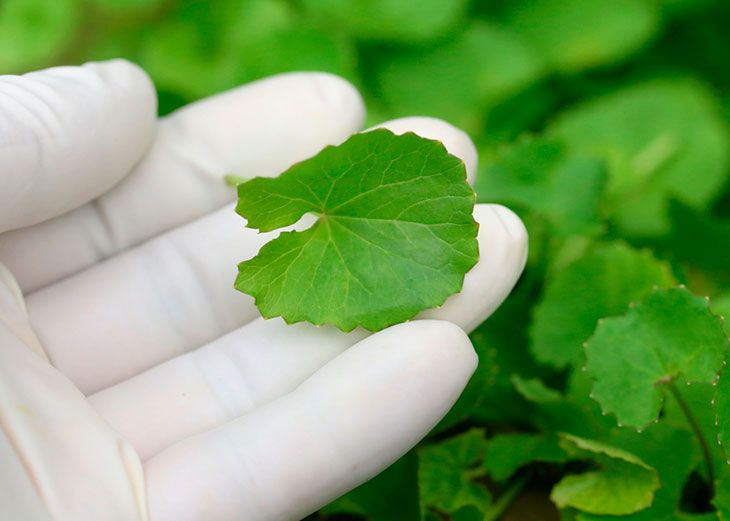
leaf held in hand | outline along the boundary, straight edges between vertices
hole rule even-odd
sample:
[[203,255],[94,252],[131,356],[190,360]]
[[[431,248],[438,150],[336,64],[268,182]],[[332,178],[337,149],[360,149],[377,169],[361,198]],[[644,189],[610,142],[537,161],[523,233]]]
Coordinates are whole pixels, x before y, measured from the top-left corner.
[[354,136],[338,147],[327,147],[314,157],[295,165],[276,179],[256,178],[239,186],[237,212],[247,219],[247,227],[269,231],[294,224],[307,212],[320,216],[313,226],[303,231],[285,231],[262,248],[257,256],[240,264],[235,288],[253,296],[262,315],[267,318],[281,316],[289,323],[308,321],[314,324],[333,324],[346,332],[358,326],[375,331],[411,318],[419,311],[441,305],[447,297],[461,289],[465,274],[478,260],[477,225],[472,216],[475,196],[466,181],[465,167],[459,159],[449,154],[440,142],[425,139],[410,133],[398,136],[387,130],[380,129]]

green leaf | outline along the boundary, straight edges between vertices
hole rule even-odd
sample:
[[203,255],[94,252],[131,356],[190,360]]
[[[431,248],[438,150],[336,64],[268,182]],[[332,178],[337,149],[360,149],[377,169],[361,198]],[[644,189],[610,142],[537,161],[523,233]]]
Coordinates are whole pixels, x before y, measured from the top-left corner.
[[541,62],[520,38],[496,25],[478,21],[455,38],[442,45],[419,50],[384,54],[377,62],[376,79],[383,98],[395,116],[406,116],[418,114],[442,118],[468,131],[480,131],[484,115],[484,110],[506,99],[539,79],[544,71]]
[[502,482],[507,480],[519,469],[533,462],[544,462],[559,463],[568,460],[567,454],[559,444],[557,436],[550,434],[546,435],[530,434],[508,434],[504,435],[498,435],[490,439],[487,444],[484,467],[486,471],[494,480]]
[[331,27],[338,27],[365,40],[420,42],[434,39],[453,27],[465,16],[468,0],[422,0],[418,2],[407,0],[356,0],[345,2],[338,0],[304,0],[303,5],[314,16],[321,19]]
[[324,508],[322,512],[326,514],[335,514],[342,513],[359,515],[369,520],[376,521],[416,521],[420,519],[420,509],[418,483],[418,459],[415,451],[411,451],[375,477],[336,500]]
[[218,67],[218,60],[210,55],[212,50],[206,48],[204,38],[194,23],[181,20],[173,20],[159,27],[143,43],[139,61],[149,73],[159,88],[170,90],[190,99],[196,99],[233,85],[232,78],[222,77]]
[[[687,431],[662,422],[652,425],[640,434],[626,429],[619,429],[611,437],[611,444],[636,455],[658,472],[661,488],[657,491],[650,507],[621,518],[622,521],[678,521],[682,519],[690,519],[680,515],[680,502],[682,490],[695,463],[693,455],[695,442],[693,435]],[[576,517],[580,521],[615,521],[615,516],[581,513]]]
[[[296,10],[285,0],[219,0],[214,7],[210,4],[191,5],[192,9],[188,14],[187,19],[204,20],[200,27],[209,40],[220,44],[222,53],[237,54],[246,49],[259,46],[261,42],[276,34],[302,27],[302,22]],[[248,60],[249,56],[239,56],[239,59]]]
[[548,282],[542,300],[534,310],[534,320],[530,332],[533,352],[538,359],[557,367],[581,363],[583,359],[582,345],[592,333],[599,319],[624,312],[630,303],[646,295],[654,285],[667,286],[673,283],[669,267],[664,263],[657,261],[648,251],[637,251],[622,243],[607,243],[596,247],[574,263],[556,273]]
[[311,70],[334,73],[352,79],[356,60],[354,44],[345,37],[312,28],[298,27],[274,32],[262,38],[253,45],[243,47],[248,51],[244,57],[232,58],[232,61],[240,61],[246,72],[245,80],[249,81],[285,72]]
[[[140,48],[137,59],[150,75],[159,89],[172,92],[189,100],[194,100],[237,85],[239,70],[226,63],[226,48],[241,49],[229,40],[228,34],[234,26],[245,26],[245,20],[250,20],[249,15],[236,16],[236,8],[231,1],[225,1],[214,10],[201,3],[184,3],[170,16],[152,30],[141,36]],[[275,15],[267,19],[259,17],[257,33],[250,34],[248,38],[257,38],[288,24],[288,14],[286,10],[273,8]],[[262,0],[245,1],[250,16],[257,16],[261,11]],[[272,0],[270,6],[278,6],[279,2]]]
[[308,321],[315,324],[333,324],[346,332],[360,326],[373,331],[410,319],[419,311],[440,305],[450,295],[460,290],[466,273],[478,259],[477,225],[472,216],[474,195],[466,180],[465,167],[459,159],[449,154],[441,143],[421,138],[411,133],[398,136],[381,129],[354,136],[338,147],[327,147],[315,157],[295,165],[277,178],[257,178],[240,185],[237,212],[247,219],[247,227],[269,232],[295,223],[306,213],[317,213],[320,219],[307,231],[286,231],[264,246],[256,257],[240,264],[235,288],[253,296],[262,315],[267,318],[281,316],[289,323]]
[[491,504],[491,497],[486,487],[474,481],[485,474],[481,465],[484,459],[486,443],[483,430],[473,429],[463,434],[448,439],[440,443],[426,446],[419,450],[419,484],[422,512],[434,511],[448,514],[456,512],[464,507],[473,506],[483,513],[488,511]]
[[726,124],[721,119],[720,109],[709,91],[698,83],[687,80],[657,80],[628,87],[580,105],[564,113],[549,129],[548,134],[563,140],[575,150],[598,154],[609,163],[609,191],[612,201],[614,219],[622,232],[636,236],[655,236],[666,232],[669,224],[667,213],[669,200],[674,197],[695,208],[704,208],[715,198],[727,177],[730,151]]
[[523,141],[502,150],[500,154],[482,168],[476,182],[476,189],[479,202],[499,202],[510,204],[524,205],[542,215],[550,224],[557,234],[591,233],[600,228],[599,204],[606,180],[605,166],[602,160],[567,151],[565,146],[553,140],[538,139]]
[[71,41],[81,22],[80,4],[78,0],[5,0],[0,3],[0,70],[4,73],[13,71],[26,72],[45,65]]
[[599,465],[600,469],[579,474],[566,475],[553,489],[550,497],[560,508],[571,507],[583,511],[596,514],[625,515],[644,509],[651,505],[655,492],[660,485],[656,470],[631,453],[602,443],[568,434],[561,434],[561,444],[566,451],[575,456],[593,460]]
[[523,0],[514,4],[506,20],[508,26],[523,36],[536,46],[557,69],[568,73],[619,61],[645,44],[656,32],[658,24],[658,13],[654,3],[640,0]]
[[526,400],[536,403],[543,403],[560,400],[561,396],[559,392],[546,386],[539,378],[533,378],[527,379],[515,374],[511,379],[514,386],[518,393],[523,396]]
[[595,380],[592,395],[605,412],[613,413],[621,424],[640,428],[657,419],[664,400],[663,384],[679,379],[694,382],[711,382],[715,380],[728,344],[720,319],[711,313],[706,299],[694,296],[684,288],[653,291],[642,303],[632,307],[624,316],[606,319],[599,324],[586,346],[587,370]]
[[296,70],[317,70],[335,73],[350,78],[354,76],[355,51],[352,42],[345,36],[303,25],[291,6],[281,0],[223,0],[213,9],[201,2],[183,3],[175,14],[142,36],[138,59],[153,78],[158,87],[178,94],[192,100],[243,84],[269,75]]

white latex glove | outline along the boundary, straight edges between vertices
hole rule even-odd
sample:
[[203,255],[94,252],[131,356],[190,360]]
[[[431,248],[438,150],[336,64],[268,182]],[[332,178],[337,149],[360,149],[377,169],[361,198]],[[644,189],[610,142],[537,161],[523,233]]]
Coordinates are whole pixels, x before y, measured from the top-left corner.
[[[275,76],[194,104],[157,122],[154,89],[144,72],[125,61],[117,61],[0,78],[0,233],[0,288],[0,518],[4,521],[244,521],[297,520],[378,473],[419,441],[453,405],[476,366],[476,357],[466,333],[490,314],[508,294],[523,268],[527,237],[521,221],[505,207],[478,205],[481,261],[466,277],[464,291],[418,319],[371,335],[260,319],[250,298],[232,290],[237,262],[252,256],[271,237],[246,229],[230,205],[236,193],[221,180],[228,172],[249,176],[275,175],[330,143],[341,142],[362,126],[364,108],[357,92],[343,80],[320,72]],[[410,117],[383,126],[439,139],[465,162],[472,179],[477,155],[467,135],[441,121]]]

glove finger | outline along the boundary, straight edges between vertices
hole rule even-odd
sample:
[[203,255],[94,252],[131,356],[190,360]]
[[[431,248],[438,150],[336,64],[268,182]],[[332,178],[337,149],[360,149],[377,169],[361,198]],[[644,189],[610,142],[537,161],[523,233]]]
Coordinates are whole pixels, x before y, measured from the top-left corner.
[[[265,320],[259,318],[195,351],[172,359],[130,379],[91,396],[91,400],[102,416],[146,458],[176,442],[222,424],[292,391],[323,365],[366,336],[367,332],[359,330],[346,334],[332,327],[316,327],[309,324],[286,325],[281,319]],[[424,312],[419,316],[452,321],[468,332],[482,321],[502,302],[522,271],[526,250],[526,234],[518,219],[508,210],[500,206],[479,205],[474,214],[480,225],[480,246],[484,253],[477,266],[467,274],[463,291],[450,297],[441,308]],[[86,356],[95,355],[90,349]]]
[[[236,328],[258,316],[252,299],[232,290],[237,262],[254,256],[260,247],[276,234],[261,235],[243,227],[243,221],[229,209],[224,209],[154,239],[139,247],[112,258],[86,271],[47,287],[29,296],[28,305],[40,336],[58,368],[67,374],[84,392],[89,393],[119,382],[168,359],[198,347]],[[409,129],[443,139],[453,154],[474,155],[474,147],[469,137],[443,121],[415,117]]]
[[440,308],[423,311],[418,317],[452,321],[469,333],[494,312],[509,294],[518,280],[525,266],[528,252],[528,237],[526,228],[518,216],[508,208],[500,205],[477,204],[474,215],[480,227],[478,236],[480,255],[477,265],[466,274],[462,291],[448,298]]
[[363,104],[356,90],[342,79],[326,73],[292,73],[265,79],[193,104],[160,121],[155,141],[140,163],[118,186],[93,202],[61,217],[0,237],[0,260],[14,272],[25,292],[32,291],[85,269],[110,256],[166,231],[194,220],[224,206],[235,198],[235,190],[224,183],[223,176],[233,173],[248,177],[276,175],[292,164],[315,153],[327,144],[340,142],[359,129],[364,116]]
[[158,521],[220,521],[232,519],[255,519],[263,521],[301,518],[375,475],[416,444],[439,420],[455,402],[475,368],[477,360],[468,338],[461,329],[447,322],[417,321],[395,326],[369,337],[333,360],[291,393],[223,426],[178,443],[145,463],[151,519]]
[[156,96],[150,80],[140,68],[121,59],[108,62],[87,64],[80,67],[59,67],[17,76],[0,76],[0,170],[3,174],[0,195],[0,232],[32,225],[72,210],[99,196],[121,180],[149,147],[156,127]]
[[3,460],[0,475],[0,517],[3,521],[78,520],[95,519],[138,521],[146,520],[146,505],[141,462],[127,442],[120,438],[70,382],[36,353],[34,344],[22,331],[30,329],[21,324],[24,313],[14,290],[0,283],[0,456]]

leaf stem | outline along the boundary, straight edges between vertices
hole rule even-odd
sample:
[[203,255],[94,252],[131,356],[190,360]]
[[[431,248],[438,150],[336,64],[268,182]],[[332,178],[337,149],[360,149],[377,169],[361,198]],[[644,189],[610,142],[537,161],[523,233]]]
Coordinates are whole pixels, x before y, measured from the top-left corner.
[[665,384],[679,405],[696,437],[700,445],[707,472],[711,496],[714,497],[715,493],[715,481],[714,466],[709,444],[708,443],[695,416],[677,386],[675,381],[671,380]]
[[514,500],[525,487],[529,480],[529,476],[526,474],[514,480],[514,481],[500,496],[488,513],[484,517],[484,521],[498,521]]

